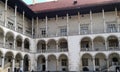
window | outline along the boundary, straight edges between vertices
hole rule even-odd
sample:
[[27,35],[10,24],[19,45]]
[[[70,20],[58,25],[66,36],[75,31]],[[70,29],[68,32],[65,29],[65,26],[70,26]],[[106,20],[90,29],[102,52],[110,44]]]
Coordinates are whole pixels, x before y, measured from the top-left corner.
[[89,48],[89,41],[82,41],[81,46],[81,48]]
[[61,42],[60,44],[60,48],[67,48],[67,42]]
[[88,58],[83,58],[82,61],[82,65],[84,66],[88,66]]
[[60,33],[62,36],[66,36],[67,34],[67,28],[68,27],[64,26],[60,28]]
[[88,34],[89,32],[89,24],[83,24],[80,26],[80,30],[81,34]]
[[107,32],[117,32],[117,28],[115,24],[107,24]]
[[46,49],[45,46],[47,45],[43,44],[41,46],[43,51],[44,50]]
[[40,29],[41,33],[40,34],[45,37],[46,35],[46,28],[42,28]]
[[95,58],[95,65],[98,66],[100,65],[99,60],[99,58]]
[[62,67],[63,66],[67,66],[67,59],[62,59],[61,62]]

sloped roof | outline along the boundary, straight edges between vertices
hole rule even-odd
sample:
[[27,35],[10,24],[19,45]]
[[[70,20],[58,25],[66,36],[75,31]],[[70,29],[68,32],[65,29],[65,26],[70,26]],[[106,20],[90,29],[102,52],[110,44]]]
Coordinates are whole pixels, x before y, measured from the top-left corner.
[[57,0],[59,1],[54,1],[41,3],[37,3],[33,5],[29,5],[29,8],[33,10],[33,11],[37,13],[38,12],[43,12],[50,11],[53,10],[51,11],[58,10],[69,8],[80,7],[84,7],[98,5],[104,4],[115,3],[120,2],[120,0],[76,0],[77,2],[78,3],[74,4],[74,0]]

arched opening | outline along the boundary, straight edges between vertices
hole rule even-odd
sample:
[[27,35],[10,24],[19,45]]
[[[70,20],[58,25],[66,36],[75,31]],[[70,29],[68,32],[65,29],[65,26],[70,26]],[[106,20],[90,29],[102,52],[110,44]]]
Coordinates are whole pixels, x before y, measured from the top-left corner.
[[81,51],[88,51],[92,50],[92,44],[91,46],[92,43],[90,38],[88,37],[86,37],[82,39],[80,45],[81,43]]
[[118,65],[119,65],[120,61],[119,63],[119,54],[115,53],[113,53],[109,55],[109,62],[111,66]]
[[82,57],[82,65],[83,69],[82,67],[83,71],[85,69],[86,71],[85,67],[86,68],[88,69],[86,70],[93,71],[93,61],[91,60],[93,60],[91,55],[89,54],[84,54]]
[[13,59],[14,56],[12,52],[7,52],[5,55],[4,65],[4,69],[8,69],[8,71],[12,72],[12,70],[14,66],[12,66],[14,61],[13,62],[14,57]]
[[30,46],[29,39],[25,39],[24,42],[24,50],[28,52],[30,48]]
[[68,50],[68,43],[66,39],[60,39],[58,42],[58,47],[59,47],[58,51],[63,52],[69,51]]
[[108,49],[111,50],[118,50],[119,48],[118,49],[119,42],[117,37],[115,36],[109,36],[107,39],[108,45]]
[[57,71],[57,61],[55,56],[53,55],[49,55],[47,59],[48,59],[48,71]]
[[46,62],[45,64],[46,61],[44,56],[42,55],[38,57],[37,62],[37,70],[40,71],[45,71],[46,69]]
[[101,53],[99,53],[95,55],[95,67],[96,69],[94,70],[99,71],[105,71],[103,70],[107,69],[107,63],[105,54]]
[[103,37],[96,37],[96,39],[95,37],[93,41],[94,43],[94,49],[97,51],[101,50],[105,50],[106,49],[105,46],[105,41]]
[[48,41],[47,46],[48,47],[47,50],[49,52],[56,52],[57,48],[56,50],[56,41],[52,39]]
[[44,40],[40,40],[39,42],[38,40],[37,47],[37,52],[45,52],[46,50],[46,44]]
[[22,50],[22,37],[21,36],[17,36],[16,39],[16,49],[18,50]]
[[15,70],[13,71],[18,72],[20,71],[20,68],[22,68],[21,64],[22,66],[21,60],[22,62],[22,56],[19,52],[15,57]]
[[3,36],[4,38],[4,33],[3,29],[0,28],[0,47],[3,47],[3,38],[4,40]]
[[29,67],[30,63],[30,60],[28,55],[25,55],[24,58],[24,62],[23,60],[24,64],[24,69],[22,70],[26,71],[29,71],[30,65]]
[[13,33],[9,32],[6,34],[6,46],[5,44],[6,48],[12,49],[14,45],[14,37]]
[[68,71],[68,57],[65,55],[63,54],[59,56],[59,57],[58,70],[61,71]]

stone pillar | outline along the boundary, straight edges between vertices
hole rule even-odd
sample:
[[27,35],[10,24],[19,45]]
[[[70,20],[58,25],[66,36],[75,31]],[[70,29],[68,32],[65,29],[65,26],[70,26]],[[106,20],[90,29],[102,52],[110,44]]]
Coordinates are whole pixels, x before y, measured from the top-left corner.
[[21,68],[20,68],[23,72],[23,58],[21,61]]
[[3,46],[5,49],[6,41],[6,36],[4,34],[3,41]]
[[46,42],[46,51],[45,52],[49,51],[48,50],[48,47]]
[[68,12],[66,16],[67,16],[67,35],[69,35],[69,22],[68,24],[69,20],[69,17]]
[[92,11],[90,9],[90,18],[91,30],[91,35],[93,32],[93,24],[92,19],[93,21],[92,15]]
[[106,59],[107,63],[107,68],[108,72],[109,72],[109,59],[108,58]]
[[95,64],[95,57],[93,57],[92,61],[93,59],[93,69],[95,72],[95,67],[96,69]]
[[46,38],[48,34],[48,17],[46,16],[45,20],[46,18]]
[[23,21],[22,19],[23,23],[23,34],[25,34],[25,26],[24,22],[25,16],[25,12],[23,10]]
[[39,20],[37,16],[36,19],[36,33],[37,37],[39,37],[38,28],[39,28],[38,23],[39,23],[38,20]]
[[14,21],[15,25],[15,31],[17,31],[17,6],[15,6],[15,23]]
[[108,50],[108,46],[107,39],[105,39],[105,46],[106,50]]
[[13,48],[14,50],[17,49],[16,46],[16,38],[14,38],[14,43]]
[[32,18],[32,39],[34,36],[34,18]]
[[[56,15],[56,26],[58,23],[58,15]],[[58,36],[58,27],[56,27],[56,36]]]
[[104,28],[104,33],[106,33],[106,28],[105,17],[104,9],[102,9],[103,18]]
[[96,50],[94,48],[94,43],[92,39],[92,51]]
[[12,61],[12,72],[14,72],[15,64],[15,58],[13,58]]
[[5,0],[5,12],[4,16],[5,28],[7,25],[7,8],[8,0]]
[[46,69],[47,72],[48,70],[48,60],[47,58],[45,63]]
[[58,43],[56,43],[56,50],[58,53]]
[[3,55],[2,57],[2,69],[4,69],[4,61],[5,57]]
[[80,36],[80,13],[78,11],[78,31],[79,29],[78,33]]
[[119,32],[119,24],[118,21],[119,23],[118,11],[116,7],[115,9],[115,13],[117,24],[117,32]]
[[58,59],[56,59],[56,71],[58,71]]
[[22,40],[22,51],[24,51],[24,40]]

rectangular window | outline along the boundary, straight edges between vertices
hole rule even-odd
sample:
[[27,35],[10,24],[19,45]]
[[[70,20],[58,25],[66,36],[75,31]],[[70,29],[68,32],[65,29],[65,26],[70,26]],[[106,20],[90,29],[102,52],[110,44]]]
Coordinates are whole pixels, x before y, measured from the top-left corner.
[[95,58],[95,65],[98,66],[100,65],[99,60],[99,58]]
[[81,34],[88,34],[89,32],[89,24],[83,24],[81,25],[80,26],[80,30]]
[[88,66],[88,58],[83,58],[82,61],[82,65],[84,66]]
[[117,28],[116,24],[107,24],[107,32],[117,32]]
[[61,62],[62,67],[63,66],[67,66],[67,59],[62,59]]
[[62,36],[66,36],[67,34],[67,28],[68,27],[64,26],[60,28],[60,35]]

